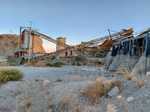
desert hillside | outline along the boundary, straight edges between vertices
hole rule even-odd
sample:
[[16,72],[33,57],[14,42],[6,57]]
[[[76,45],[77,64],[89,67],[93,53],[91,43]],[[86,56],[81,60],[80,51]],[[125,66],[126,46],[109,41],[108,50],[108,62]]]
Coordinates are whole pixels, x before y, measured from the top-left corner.
[[[18,47],[19,41],[19,35],[2,34],[1,36],[0,34],[0,56],[6,56],[13,55],[15,52],[19,50],[19,45]],[[42,45],[43,43],[42,39],[38,38],[40,37],[35,36],[34,39],[34,53],[45,53],[45,51]]]

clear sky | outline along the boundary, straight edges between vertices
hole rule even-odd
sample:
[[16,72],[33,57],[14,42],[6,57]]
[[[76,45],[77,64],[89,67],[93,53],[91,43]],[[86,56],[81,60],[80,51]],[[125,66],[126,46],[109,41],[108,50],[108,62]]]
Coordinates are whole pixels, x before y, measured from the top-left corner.
[[[33,21],[33,28],[38,28],[40,32],[45,34],[55,39],[60,36],[67,38],[67,44],[73,45],[78,44],[82,41],[86,41],[100,37],[104,35],[108,35],[107,28],[115,31],[119,31],[122,29],[128,29],[132,27],[136,31],[150,27],[150,0],[0,0],[0,34],[9,34],[11,30],[13,34],[19,34],[19,30],[20,26],[30,26],[29,21]],[[50,42],[44,41],[44,45],[45,49],[49,52],[55,50],[55,45]]]

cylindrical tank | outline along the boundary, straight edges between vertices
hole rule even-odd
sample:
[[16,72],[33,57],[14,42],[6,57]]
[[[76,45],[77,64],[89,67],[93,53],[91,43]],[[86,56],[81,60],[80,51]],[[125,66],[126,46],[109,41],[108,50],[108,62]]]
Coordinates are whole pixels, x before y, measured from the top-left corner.
[[[62,43],[66,44],[66,38],[64,37],[58,37],[57,40],[58,41]],[[56,51],[64,49],[65,47],[58,45],[56,47]],[[65,52],[64,54],[59,55],[61,56],[65,56]]]
[[21,47],[24,51],[25,50],[29,49],[29,42],[30,44],[30,50],[32,47],[32,36],[30,39],[30,31],[26,30],[25,29],[22,33],[22,38]]

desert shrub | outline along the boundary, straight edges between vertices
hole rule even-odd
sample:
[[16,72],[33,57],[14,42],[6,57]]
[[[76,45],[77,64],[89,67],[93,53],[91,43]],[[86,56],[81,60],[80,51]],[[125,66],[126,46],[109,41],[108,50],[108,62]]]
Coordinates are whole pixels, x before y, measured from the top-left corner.
[[132,80],[133,76],[137,76],[133,74],[132,74],[130,70],[127,70],[125,67],[124,70],[123,75],[126,80]]
[[50,63],[46,63],[45,66],[47,66],[51,67],[53,65]]
[[127,80],[132,80],[133,74],[129,73],[125,73],[127,74],[124,74],[124,78]]
[[68,63],[71,61],[67,60]]
[[72,64],[74,67],[75,63],[75,62],[73,62]]
[[59,82],[64,81],[62,79],[58,79],[54,82]]
[[45,65],[45,63],[43,62],[38,62],[34,64],[34,66],[39,67],[44,67]]
[[33,65],[34,64],[30,63],[27,62],[23,64],[25,67]]
[[0,66],[16,66],[16,63],[14,62],[0,62]]
[[135,83],[139,89],[145,85],[146,85],[146,82],[144,81],[135,81]]
[[0,66],[8,66],[8,63],[4,62],[0,62]]
[[117,79],[118,80],[114,80],[111,82],[112,86],[113,87],[117,86],[119,89],[120,90],[121,90],[122,82],[121,80]]
[[67,109],[68,104],[67,100],[64,100],[60,102],[60,106],[59,110],[63,111]]
[[101,83],[89,85],[86,92],[87,94],[87,96],[86,96],[89,101],[91,104],[96,103],[97,103],[97,99],[96,101],[97,98],[102,96],[103,94],[104,89],[103,82],[99,82]]
[[10,81],[17,81],[22,79],[23,75],[23,74],[20,70],[14,69],[1,69],[0,72],[0,82],[3,83]]
[[57,57],[55,56],[53,56],[52,59],[53,60]]
[[78,62],[77,61],[77,66],[81,66],[82,65]]
[[104,83],[103,78],[102,80],[94,82],[94,84],[89,85],[86,92],[86,97],[91,104],[94,104],[98,102],[97,98],[98,100],[98,98],[103,96],[106,97],[108,96],[108,93],[113,87],[118,86],[118,88],[121,88],[122,82],[119,80],[109,81],[106,83]]
[[86,62],[84,62],[84,65],[86,65]]
[[52,65],[55,67],[61,67],[62,65],[62,63],[61,62],[57,62]]
[[8,59],[7,62],[9,66],[16,66],[17,60],[15,59]]
[[40,79],[35,79],[35,81],[43,81]]
[[11,66],[16,66],[16,63],[14,62],[9,62],[8,65]]

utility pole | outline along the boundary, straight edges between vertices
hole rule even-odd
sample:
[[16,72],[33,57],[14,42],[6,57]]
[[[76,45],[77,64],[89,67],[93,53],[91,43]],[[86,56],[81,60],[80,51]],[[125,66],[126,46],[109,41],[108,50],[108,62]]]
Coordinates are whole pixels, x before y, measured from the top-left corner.
[[22,33],[21,35],[22,27],[20,27],[20,31],[19,44],[19,59],[21,55],[20,50],[21,52],[21,39]]
[[111,39],[110,29],[108,29],[109,35]]
[[31,43],[31,39],[30,41],[31,37],[31,28],[29,28],[30,32],[29,39],[29,43],[28,56],[28,64],[30,60],[30,50],[31,44],[30,46]]
[[28,21],[30,22],[30,26],[32,30],[32,27],[33,21]]

